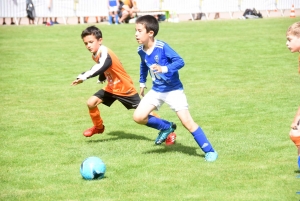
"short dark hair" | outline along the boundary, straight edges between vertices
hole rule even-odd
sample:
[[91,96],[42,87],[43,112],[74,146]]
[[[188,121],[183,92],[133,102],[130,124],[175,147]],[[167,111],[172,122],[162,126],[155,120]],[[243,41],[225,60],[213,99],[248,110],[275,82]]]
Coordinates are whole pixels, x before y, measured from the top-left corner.
[[150,15],[143,15],[145,16],[141,16],[136,19],[136,24],[143,24],[145,26],[147,33],[151,31],[155,32],[154,33],[154,37],[156,36],[159,30],[159,25],[158,21],[154,16]]
[[82,39],[86,36],[91,35],[93,35],[97,38],[95,39],[99,39],[102,38],[102,34],[101,30],[94,26],[89,26],[91,27],[87,27],[86,29],[82,31],[81,37]]

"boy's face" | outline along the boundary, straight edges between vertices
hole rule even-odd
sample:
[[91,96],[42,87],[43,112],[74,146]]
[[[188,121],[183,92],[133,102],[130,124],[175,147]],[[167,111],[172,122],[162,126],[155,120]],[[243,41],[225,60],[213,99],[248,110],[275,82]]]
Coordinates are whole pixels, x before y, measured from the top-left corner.
[[83,41],[86,47],[90,52],[94,54],[97,53],[98,50],[102,43],[102,38],[98,39],[93,35],[88,35],[83,38]]
[[287,40],[286,45],[288,48],[292,53],[295,52],[300,52],[300,38],[294,35],[288,34],[287,35]]
[[148,43],[149,39],[153,38],[153,31],[151,31],[147,33],[147,31],[144,25],[142,24],[136,24],[136,26],[135,31],[136,29],[135,35],[136,39],[139,44],[143,44],[144,45]]

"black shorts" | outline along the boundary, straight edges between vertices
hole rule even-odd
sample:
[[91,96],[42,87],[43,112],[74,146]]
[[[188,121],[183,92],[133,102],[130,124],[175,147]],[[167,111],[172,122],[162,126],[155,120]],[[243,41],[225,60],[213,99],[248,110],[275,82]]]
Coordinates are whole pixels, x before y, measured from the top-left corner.
[[116,100],[120,101],[127,109],[136,109],[141,100],[140,95],[139,97],[138,93],[133,95],[134,96],[119,96],[108,92],[102,89],[100,90],[93,95],[95,96],[102,100],[102,103],[107,106],[110,107],[113,103]]

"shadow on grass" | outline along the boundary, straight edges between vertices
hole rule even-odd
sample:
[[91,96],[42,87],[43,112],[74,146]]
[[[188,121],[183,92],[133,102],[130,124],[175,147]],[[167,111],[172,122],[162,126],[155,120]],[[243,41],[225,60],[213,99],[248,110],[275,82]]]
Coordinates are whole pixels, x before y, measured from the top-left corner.
[[128,133],[126,133],[122,131],[115,131],[111,132],[105,133],[99,135],[103,135],[114,136],[114,138],[104,139],[99,139],[93,140],[92,138],[88,141],[86,142],[91,143],[97,143],[102,142],[113,141],[123,139],[143,140],[152,142],[155,149],[150,151],[144,152],[145,154],[158,153],[163,153],[172,151],[175,152],[180,152],[188,155],[200,157],[204,157],[204,154],[198,154],[196,150],[200,148],[186,146],[179,143],[170,146],[162,145],[154,145],[154,138],[152,139],[148,138],[144,136]]
[[293,172],[299,175],[296,175],[296,179],[297,177],[299,180],[300,176],[299,172],[300,174],[300,170],[296,170]]
[[122,131],[114,131],[112,132],[107,132],[109,133],[104,132],[103,134],[95,135],[93,136],[98,136],[100,137],[101,135],[114,136],[114,138],[108,138],[110,139],[104,138],[106,139],[100,139],[94,140],[91,138],[92,139],[87,142],[90,143],[94,143],[112,141],[123,139],[134,139],[138,140],[153,141],[153,140],[148,138],[144,136],[132,134],[130,133],[126,133]]
[[168,146],[164,145],[154,145],[152,146],[159,147],[161,148],[159,149],[151,150],[143,153],[146,153],[144,154],[161,153],[169,152],[171,151],[176,152],[180,152],[188,155],[200,157],[204,157],[206,155],[202,154],[198,154],[197,151],[197,149],[201,149],[196,147],[191,147],[183,145],[180,143],[176,143],[173,145]]

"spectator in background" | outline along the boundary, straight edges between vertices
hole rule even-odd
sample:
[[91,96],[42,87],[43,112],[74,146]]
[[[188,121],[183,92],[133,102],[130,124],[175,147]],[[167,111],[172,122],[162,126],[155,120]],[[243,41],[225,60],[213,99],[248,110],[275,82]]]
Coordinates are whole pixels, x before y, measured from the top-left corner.
[[[96,23],[102,22],[106,21],[106,16],[101,16],[98,18],[96,15],[95,20],[96,18]],[[88,21],[89,17],[85,17],[85,19],[84,23],[88,23]],[[99,19],[100,17],[100,20],[97,19]]]
[[[14,21],[13,23],[13,18],[11,18],[11,25],[15,25]],[[3,20],[3,25],[6,25],[6,22],[4,17]]]
[[194,20],[201,20],[203,14],[201,13],[195,13],[193,16]]
[[215,13],[215,15],[214,19],[219,19],[220,18],[220,14],[219,13]]
[[135,0],[122,0],[122,1],[124,5],[122,7],[121,16],[118,17],[120,17],[119,22],[120,23],[128,23],[130,19],[134,18],[135,16],[136,18],[136,12],[138,11],[137,4]]
[[[52,25],[55,24],[59,24],[57,21],[57,17],[54,17],[54,22],[50,16],[50,23],[48,24]],[[51,13],[52,5],[52,0],[49,0],[48,8]],[[45,17],[46,20],[43,20],[43,22],[47,21],[47,17],[46,19]]]
[[166,16],[162,14],[157,14],[159,15],[154,15],[154,17],[159,21],[157,22],[165,21],[166,20]]
[[109,13],[108,20],[109,24],[113,24],[113,20],[116,25],[120,24],[119,23],[118,9],[119,7],[119,0],[108,0],[108,7]]
[[36,17],[35,8],[33,4],[32,0],[26,0],[26,9],[27,15],[29,22],[29,24],[34,24],[35,18]]
[[[84,23],[88,23],[88,21],[89,17],[84,17]],[[99,23],[99,20],[97,16],[94,18],[96,19],[96,23]]]
[[100,22],[102,22],[107,21],[107,17],[105,16],[100,16]]
[[46,24],[47,22],[47,17],[44,18],[43,16],[42,21],[43,19],[43,24]]
[[[50,20],[49,24],[51,25],[55,24],[59,24],[57,21],[57,17],[54,18],[54,22],[51,17],[49,18]],[[47,24],[47,17],[41,19],[43,19],[43,24]]]
[[50,18],[50,23],[53,24],[59,24],[57,21],[57,17],[54,18],[54,20],[53,22],[51,16]]

